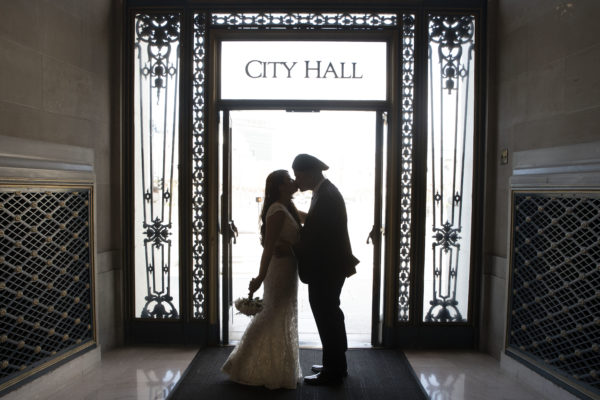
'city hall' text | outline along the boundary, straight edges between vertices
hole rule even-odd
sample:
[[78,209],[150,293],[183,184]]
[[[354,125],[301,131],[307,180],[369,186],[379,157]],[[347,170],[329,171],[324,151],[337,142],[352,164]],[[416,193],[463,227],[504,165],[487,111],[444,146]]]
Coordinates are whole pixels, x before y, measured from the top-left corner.
[[295,62],[250,60],[245,67],[245,72],[247,76],[254,79],[261,78],[303,78],[307,79],[311,78],[324,79],[362,79],[363,75],[358,71],[357,62],[324,62],[320,60],[313,61]]

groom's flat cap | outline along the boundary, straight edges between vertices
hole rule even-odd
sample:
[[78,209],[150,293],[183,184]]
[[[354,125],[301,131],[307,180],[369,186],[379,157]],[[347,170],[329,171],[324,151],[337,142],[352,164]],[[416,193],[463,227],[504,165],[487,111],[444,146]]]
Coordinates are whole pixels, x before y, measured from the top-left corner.
[[327,165],[317,158],[311,155],[307,154],[298,154],[295,158],[292,164],[292,168],[298,171],[317,170],[321,171],[329,168]]

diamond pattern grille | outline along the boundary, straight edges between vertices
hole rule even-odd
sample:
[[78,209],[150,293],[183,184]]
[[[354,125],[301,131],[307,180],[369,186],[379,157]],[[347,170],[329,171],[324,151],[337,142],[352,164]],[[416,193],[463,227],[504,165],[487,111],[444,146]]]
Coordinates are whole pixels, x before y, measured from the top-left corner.
[[509,348],[536,360],[541,366],[569,381],[571,385],[600,395],[600,193],[517,193],[513,194],[513,238],[511,284],[511,298],[509,312]]
[[90,243],[90,189],[54,189],[40,188],[23,190],[12,188],[0,188],[0,385],[48,361],[58,353],[77,347],[83,342],[93,340],[92,277]]

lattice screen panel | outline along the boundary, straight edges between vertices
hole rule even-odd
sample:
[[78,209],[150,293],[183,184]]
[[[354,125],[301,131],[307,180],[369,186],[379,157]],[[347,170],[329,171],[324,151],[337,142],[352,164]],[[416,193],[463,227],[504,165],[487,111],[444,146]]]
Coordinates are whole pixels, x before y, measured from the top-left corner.
[[60,359],[92,344],[94,337],[92,298],[92,282],[93,273],[90,244],[91,236],[91,188],[44,188],[28,189],[9,187],[0,187],[0,390],[9,386],[21,376],[40,370]]
[[581,393],[594,396],[600,396],[600,193],[540,192],[514,192],[513,196],[512,255],[508,342],[508,350],[521,356]]

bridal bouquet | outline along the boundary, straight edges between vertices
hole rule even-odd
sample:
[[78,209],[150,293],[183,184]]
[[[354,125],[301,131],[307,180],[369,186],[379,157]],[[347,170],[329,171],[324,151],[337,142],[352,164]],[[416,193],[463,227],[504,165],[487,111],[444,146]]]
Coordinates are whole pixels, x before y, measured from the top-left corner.
[[247,297],[243,297],[235,300],[234,304],[239,313],[249,316],[253,316],[262,310],[263,306],[263,300],[257,297],[253,298]]

